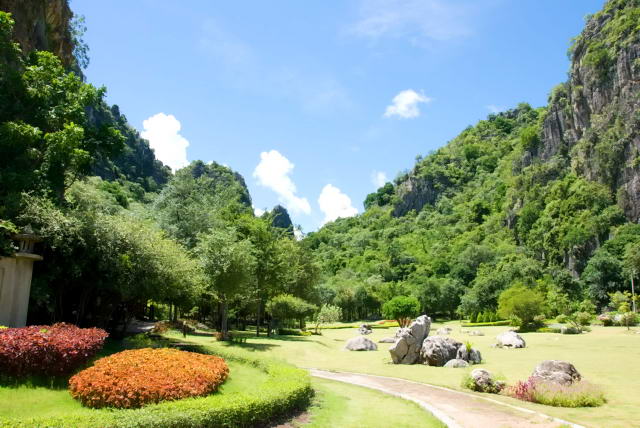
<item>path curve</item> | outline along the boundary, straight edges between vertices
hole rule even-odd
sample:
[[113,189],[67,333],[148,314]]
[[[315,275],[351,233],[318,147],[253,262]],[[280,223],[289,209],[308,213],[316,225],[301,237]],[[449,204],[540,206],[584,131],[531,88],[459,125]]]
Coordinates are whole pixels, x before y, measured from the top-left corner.
[[491,428],[514,427],[556,428],[562,426],[570,426],[574,428],[585,428],[579,425],[555,418],[527,409],[500,402],[496,400],[432,385],[396,378],[348,372],[334,372],[315,369],[309,369],[312,376],[356,385],[373,389],[415,402],[438,418],[450,428]]

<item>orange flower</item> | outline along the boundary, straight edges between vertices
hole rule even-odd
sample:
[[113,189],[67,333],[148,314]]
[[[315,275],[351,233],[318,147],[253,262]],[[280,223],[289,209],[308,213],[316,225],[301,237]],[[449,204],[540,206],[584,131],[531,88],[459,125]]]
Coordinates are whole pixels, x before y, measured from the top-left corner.
[[78,373],[69,380],[69,388],[72,396],[82,402],[85,406],[97,408],[103,407],[134,408],[148,404],[168,400],[174,400],[189,397],[207,395],[217,390],[218,386],[227,379],[229,372],[228,366],[223,359],[219,357],[165,348],[161,349],[144,349],[124,351],[99,360],[91,367]]

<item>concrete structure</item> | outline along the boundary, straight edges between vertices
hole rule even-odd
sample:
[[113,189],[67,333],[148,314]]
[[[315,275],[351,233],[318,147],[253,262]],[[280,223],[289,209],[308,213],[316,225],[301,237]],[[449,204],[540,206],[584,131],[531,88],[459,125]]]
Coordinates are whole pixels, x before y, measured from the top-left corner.
[[0,257],[0,325],[11,327],[22,327],[26,325],[33,267],[33,263],[42,259],[42,257],[33,253],[35,243],[40,240],[34,235],[30,234],[22,234],[15,237],[19,244],[19,249],[13,257]]

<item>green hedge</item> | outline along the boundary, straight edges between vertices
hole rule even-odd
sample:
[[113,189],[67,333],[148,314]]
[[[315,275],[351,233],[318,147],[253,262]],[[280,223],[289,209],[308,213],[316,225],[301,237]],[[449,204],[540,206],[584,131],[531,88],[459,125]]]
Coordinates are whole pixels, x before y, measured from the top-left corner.
[[308,407],[313,395],[309,374],[305,371],[280,362],[255,357],[242,350],[222,350],[214,352],[198,347],[199,352],[215,354],[224,358],[264,370],[268,375],[268,379],[261,385],[246,393],[224,396],[215,394],[205,397],[179,400],[150,405],[139,409],[121,410],[106,409],[96,410],[89,415],[72,415],[64,417],[0,420],[0,428],[17,428],[36,427],[59,428],[107,428],[192,428],[215,427],[249,427],[264,426],[276,419]]
[[462,323],[462,327],[474,327],[493,326],[506,326],[510,325],[510,321],[508,320],[503,320],[501,321],[491,322],[471,323]]

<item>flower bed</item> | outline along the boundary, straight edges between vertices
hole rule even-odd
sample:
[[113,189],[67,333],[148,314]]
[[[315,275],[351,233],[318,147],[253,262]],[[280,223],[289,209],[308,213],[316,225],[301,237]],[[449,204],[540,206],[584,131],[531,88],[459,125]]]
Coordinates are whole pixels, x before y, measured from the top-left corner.
[[559,407],[595,407],[600,406],[606,402],[603,392],[598,387],[585,381],[581,381],[568,385],[563,385],[555,383],[541,381],[531,377],[526,381],[519,381],[513,386],[507,389],[506,394],[514,398],[541,404]]
[[0,374],[12,377],[20,378],[33,375],[56,376],[66,375],[85,364],[101,349],[108,334],[104,330],[95,328],[83,329],[69,324],[60,323],[50,326],[32,326],[20,328],[10,328],[0,329]]
[[229,371],[227,364],[219,357],[165,348],[161,349],[144,349],[124,351],[99,360],[95,364],[72,377],[69,381],[70,394],[85,406],[95,408],[107,407],[126,408],[138,408],[150,403],[207,395],[217,390],[218,386],[227,379]]
[[134,409],[95,409],[88,413],[64,416],[29,418],[27,414],[22,420],[0,420],[0,428],[22,428],[35,427],[62,428],[95,428],[99,427],[126,428],[222,427],[242,427],[267,426],[275,420],[287,416],[308,406],[313,396],[309,375],[306,371],[278,361],[257,357],[246,351],[237,349],[216,350],[216,354],[227,360],[233,360],[246,365],[250,365],[266,372],[268,379],[254,389],[230,396],[217,394],[189,399],[163,402]]

